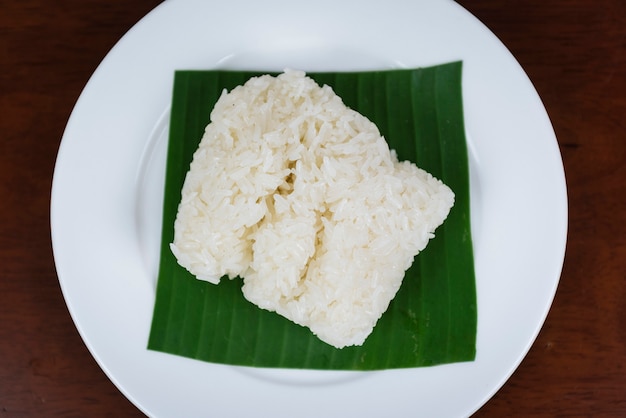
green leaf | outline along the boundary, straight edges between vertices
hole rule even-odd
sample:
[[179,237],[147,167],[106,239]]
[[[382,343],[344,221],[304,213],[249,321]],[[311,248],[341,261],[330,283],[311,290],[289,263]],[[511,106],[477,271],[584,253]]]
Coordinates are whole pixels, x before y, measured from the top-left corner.
[[200,281],[178,265],[168,246],[173,240],[173,226],[184,178],[215,103],[224,89],[229,90],[261,73],[238,71],[176,71],[174,84],[166,175],[161,255],[155,307],[148,348],[210,362],[249,366],[347,370],[370,370],[427,366],[473,360],[475,356],[477,309],[470,220],[468,155],[464,130],[462,99],[462,62],[455,62],[427,68],[364,72],[307,74],[319,83],[330,85],[346,104],[374,121],[401,160],[410,160],[442,180],[456,193],[455,204],[444,224],[437,229],[436,236],[418,256],[406,274],[401,288],[363,346],[337,349],[322,342],[306,328],[297,325],[274,313],[262,310],[245,300],[241,292],[241,279],[223,279],[218,286]]

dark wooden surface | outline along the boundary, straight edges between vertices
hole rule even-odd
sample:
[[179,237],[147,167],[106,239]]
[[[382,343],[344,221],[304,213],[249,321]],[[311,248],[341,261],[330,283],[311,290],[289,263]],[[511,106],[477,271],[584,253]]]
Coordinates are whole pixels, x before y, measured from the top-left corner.
[[[617,417],[626,415],[626,211],[624,186],[626,177],[626,8],[624,0],[565,0],[543,1],[461,0],[461,4],[485,23],[509,48],[530,76],[545,104],[557,134],[567,177],[570,211],[568,247],[561,282],[547,321],[525,360],[504,387],[475,415],[479,417],[532,416]],[[134,417],[142,415],[102,373],[79,337],[65,306],[55,271],[50,241],[49,198],[55,157],[67,119],[85,83],[107,51],[140,18],[158,4],[158,0],[111,1],[27,0],[0,3],[0,417]]]

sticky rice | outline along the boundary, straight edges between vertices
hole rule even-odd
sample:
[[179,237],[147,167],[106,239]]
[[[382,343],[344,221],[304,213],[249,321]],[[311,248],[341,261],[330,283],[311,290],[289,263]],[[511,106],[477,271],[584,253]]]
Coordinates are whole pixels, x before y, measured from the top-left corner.
[[375,125],[365,117],[346,106],[329,86],[319,86],[301,71],[286,71],[276,77],[267,75],[253,78],[230,92],[224,91],[214,108],[185,180],[175,225],[175,236],[171,249],[179,263],[199,279],[218,284],[222,276],[243,278],[242,292],[246,299],[264,309],[273,311],[309,329],[323,341],[338,348],[363,343],[398,291],[406,271],[446,218],[454,202],[454,193],[440,181],[408,161],[399,161]]

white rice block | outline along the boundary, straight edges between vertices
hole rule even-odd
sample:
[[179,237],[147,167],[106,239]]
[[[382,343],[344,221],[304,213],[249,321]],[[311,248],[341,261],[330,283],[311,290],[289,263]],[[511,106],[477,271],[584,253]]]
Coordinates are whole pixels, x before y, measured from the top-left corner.
[[243,295],[251,302],[308,328],[322,340],[339,348],[363,343],[398,291],[406,270],[446,218],[454,202],[454,194],[446,185],[410,162],[399,162],[374,124],[358,113],[346,107],[328,86],[320,87],[302,72],[289,70],[277,77],[265,76],[250,79],[246,84],[223,94],[217,103],[186,178],[175,224],[175,238],[171,248],[179,263],[199,279],[217,284],[223,276],[244,278]]

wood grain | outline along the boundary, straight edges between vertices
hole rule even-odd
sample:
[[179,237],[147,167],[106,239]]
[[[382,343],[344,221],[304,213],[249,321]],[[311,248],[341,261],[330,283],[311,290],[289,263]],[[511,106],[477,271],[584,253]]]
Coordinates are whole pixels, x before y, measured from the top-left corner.
[[[480,417],[611,417],[626,416],[626,200],[624,190],[626,171],[626,3],[619,0],[583,0],[527,1],[461,0],[462,4],[492,30],[512,52],[528,74],[542,98],[556,131],[566,172],[570,210],[567,252],[559,289],[545,325],[524,361],[505,385],[475,416]],[[0,321],[0,417],[137,417],[142,415],[105,376],[81,340],[64,303],[56,275],[50,242],[49,199],[55,158],[67,119],[84,85],[106,53],[132,25],[160,2],[155,0],[120,1],[28,0],[0,3],[0,107]]]

